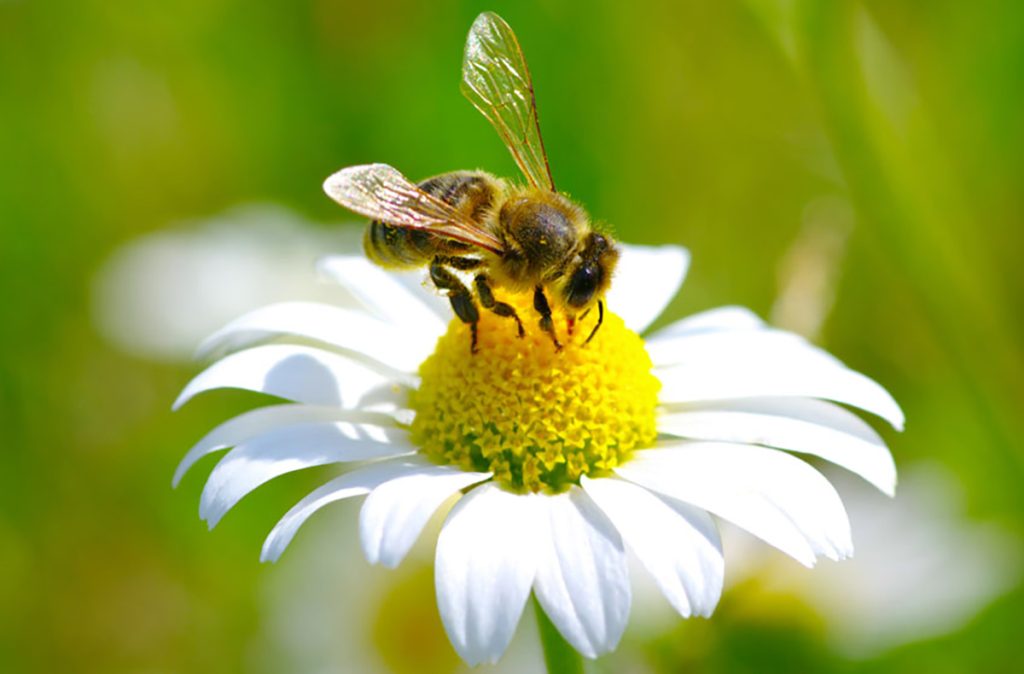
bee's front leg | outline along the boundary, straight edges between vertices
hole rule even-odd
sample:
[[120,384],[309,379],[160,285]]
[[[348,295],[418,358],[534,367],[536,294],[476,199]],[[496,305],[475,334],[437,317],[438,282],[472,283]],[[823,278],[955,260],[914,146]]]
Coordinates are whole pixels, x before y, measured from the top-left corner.
[[[597,307],[598,305],[598,318],[594,327],[585,342],[585,344],[589,343],[594,337],[603,323],[604,317],[604,309],[603,300],[598,300]],[[588,310],[584,315],[590,311]]]
[[435,259],[430,265],[430,276],[433,283],[438,289],[447,291],[447,295],[453,310],[458,318],[470,326],[471,336],[471,352],[476,354],[477,350],[479,312],[471,292],[454,273],[445,267],[442,259]]

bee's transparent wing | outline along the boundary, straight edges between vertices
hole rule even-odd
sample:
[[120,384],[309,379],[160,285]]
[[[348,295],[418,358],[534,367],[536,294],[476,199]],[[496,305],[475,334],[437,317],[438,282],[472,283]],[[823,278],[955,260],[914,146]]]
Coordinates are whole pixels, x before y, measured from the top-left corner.
[[554,184],[541,136],[532,82],[526,62],[516,36],[506,22],[495,13],[486,12],[479,15],[471,27],[464,52],[462,90],[464,94],[495,128],[526,178],[533,186],[554,191]]
[[398,227],[429,230],[439,235],[497,253],[502,249],[501,242],[491,233],[474,223],[461,218],[451,205],[434,197],[420,189],[397,170],[386,164],[370,164],[345,168],[328,177],[324,184],[324,191],[335,201],[346,208],[363,216]]

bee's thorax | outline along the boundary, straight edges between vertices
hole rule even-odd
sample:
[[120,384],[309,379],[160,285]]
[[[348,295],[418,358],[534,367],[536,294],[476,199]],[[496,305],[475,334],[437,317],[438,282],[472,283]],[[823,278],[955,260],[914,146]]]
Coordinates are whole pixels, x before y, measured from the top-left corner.
[[581,236],[589,232],[589,224],[585,212],[561,194],[528,188],[509,197],[497,213],[496,227],[505,247],[500,263],[502,280],[516,291],[547,283],[560,275],[579,249]]

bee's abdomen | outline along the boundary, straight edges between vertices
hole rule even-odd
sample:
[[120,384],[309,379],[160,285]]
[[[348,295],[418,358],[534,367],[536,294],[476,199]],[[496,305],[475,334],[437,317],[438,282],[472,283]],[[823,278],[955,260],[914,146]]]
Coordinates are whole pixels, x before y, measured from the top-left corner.
[[439,245],[444,242],[428,231],[394,226],[377,221],[372,221],[364,234],[364,249],[369,259],[382,266],[404,268],[421,266],[434,257],[439,251]]
[[[438,255],[461,256],[470,251],[470,247],[466,244],[438,236],[427,230],[395,226],[373,220],[364,234],[364,249],[369,259],[379,265],[394,268],[408,268],[422,266]],[[492,208],[498,197],[498,190],[493,179],[485,174],[470,172],[450,172],[426,180],[417,185],[421,190],[453,206],[463,218],[480,223]]]
[[494,178],[484,173],[465,171],[458,171],[439,175],[419,183],[418,187],[429,194],[453,206],[468,220],[479,223],[485,219],[488,212],[493,208],[498,196],[498,187]]

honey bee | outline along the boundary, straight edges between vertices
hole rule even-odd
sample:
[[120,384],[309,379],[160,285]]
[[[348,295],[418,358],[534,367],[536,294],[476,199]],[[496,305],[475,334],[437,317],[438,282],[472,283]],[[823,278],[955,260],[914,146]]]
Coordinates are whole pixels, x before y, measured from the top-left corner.
[[[386,163],[347,167],[330,176],[323,185],[328,195],[341,205],[372,220],[364,236],[366,256],[383,267],[397,269],[428,266],[432,284],[447,295],[455,315],[471,328],[471,351],[476,352],[479,306],[515,322],[520,338],[524,335],[523,323],[512,306],[495,298],[494,288],[517,293],[532,291],[540,328],[549,335],[557,350],[562,347],[554,326],[552,306],[565,314],[570,332],[577,317],[585,317],[596,302],[599,316],[586,342],[593,338],[605,317],[603,301],[620,253],[612,237],[595,229],[584,209],[556,190],[542,139],[531,77],[516,36],[506,22],[495,13],[481,13],[470,29],[464,52],[461,91],[495,128],[529,184],[521,186],[480,171],[452,171],[415,184]],[[475,295],[455,272],[473,272]]]

